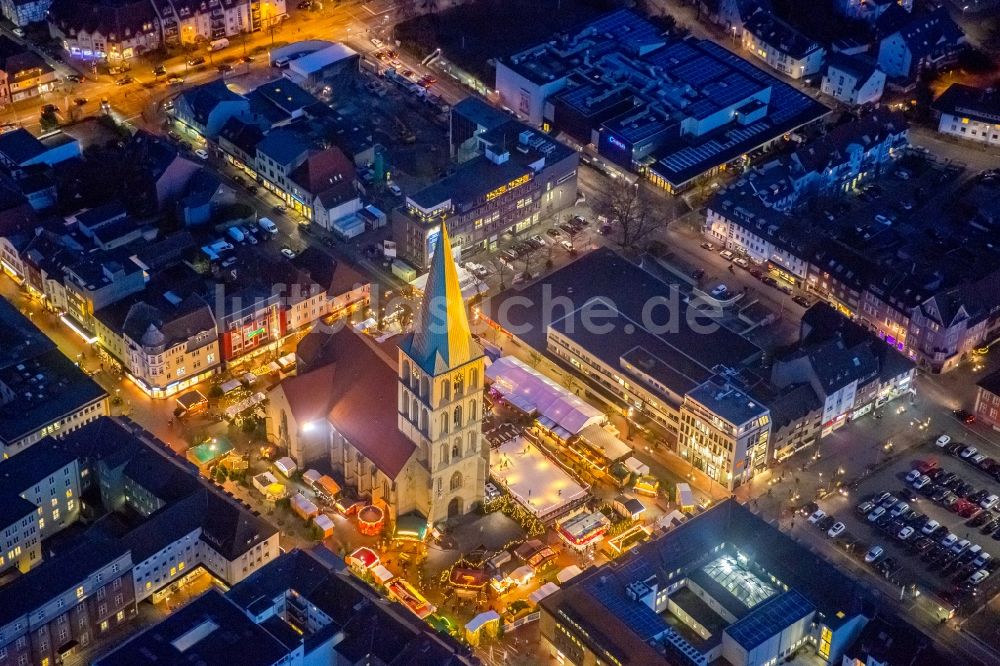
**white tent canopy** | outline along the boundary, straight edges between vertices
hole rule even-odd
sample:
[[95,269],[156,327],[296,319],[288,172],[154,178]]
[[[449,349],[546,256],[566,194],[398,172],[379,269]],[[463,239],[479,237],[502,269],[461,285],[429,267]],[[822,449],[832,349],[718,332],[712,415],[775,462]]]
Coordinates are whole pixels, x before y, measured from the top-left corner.
[[492,363],[486,370],[486,375],[500,395],[526,414],[537,414],[540,424],[566,438],[579,434],[589,425],[599,425],[604,419],[604,414],[549,378],[531,368],[515,357],[504,356]]
[[243,400],[225,409],[225,417],[231,419],[237,415],[265,401],[266,397],[263,393],[258,392]]
[[560,585],[582,573],[582,569],[578,566],[574,564],[566,567],[557,573],[556,578]]
[[549,596],[559,590],[559,586],[555,583],[551,582],[547,582],[538,589],[529,595],[529,599],[536,604],[548,596]]
[[610,461],[616,461],[630,455],[633,449],[611,432],[596,424],[591,424],[584,428],[580,433],[580,437],[588,443],[591,447],[600,452]]
[[372,569],[372,573],[376,579],[383,584],[395,577],[393,573],[383,565],[380,564]]
[[479,614],[470,621],[465,627],[467,631],[474,632],[478,631],[489,622],[501,620],[501,616],[494,610],[490,610]]
[[634,457],[630,457],[626,459],[624,464],[629,471],[635,474],[641,475],[645,475],[649,474],[649,467]]

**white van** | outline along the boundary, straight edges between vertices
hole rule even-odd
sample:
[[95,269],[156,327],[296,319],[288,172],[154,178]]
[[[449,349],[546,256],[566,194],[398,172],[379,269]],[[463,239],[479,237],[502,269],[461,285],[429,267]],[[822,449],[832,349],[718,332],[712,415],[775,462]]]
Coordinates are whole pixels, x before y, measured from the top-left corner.
[[227,229],[227,232],[230,237],[237,242],[240,243],[244,242],[245,237],[242,231],[236,226],[232,226]]
[[225,38],[219,38],[221,39],[214,40],[210,42],[209,49],[211,51],[217,51],[225,48],[229,46],[230,44],[229,40]]
[[278,229],[274,222],[267,217],[263,217],[258,220],[258,227],[264,231],[270,234],[274,235],[278,233]]

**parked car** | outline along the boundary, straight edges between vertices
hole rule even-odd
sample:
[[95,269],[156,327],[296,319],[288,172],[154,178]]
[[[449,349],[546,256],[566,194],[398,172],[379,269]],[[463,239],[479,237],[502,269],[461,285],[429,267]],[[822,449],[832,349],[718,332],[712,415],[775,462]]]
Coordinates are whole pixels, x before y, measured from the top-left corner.
[[939,436],[935,442],[936,447],[945,447],[951,440],[951,436],[944,434]]
[[208,152],[201,148],[194,150],[194,154],[198,157],[203,160],[207,160],[209,156]]
[[813,514],[808,517],[808,522],[816,524],[821,520],[827,516],[826,512],[821,509],[817,509]]
[[927,486],[931,483],[931,479],[925,475],[921,475],[917,480],[913,482],[913,486],[915,490],[920,490]]
[[1000,501],[1000,497],[996,494],[992,494],[980,502],[980,506],[985,510],[991,510],[995,508]]
[[293,259],[296,255],[294,251],[287,247],[283,247],[281,250],[281,254],[285,256],[285,257],[289,259]]
[[198,66],[203,64],[207,61],[204,57],[198,56],[187,61],[187,65],[190,67]]
[[734,264],[742,268],[746,269],[750,267],[750,262],[746,258],[742,257],[738,257],[733,260]]
[[707,242],[702,242],[700,245],[701,248],[711,251],[715,251],[716,247],[713,243]]
[[915,532],[914,528],[910,526],[906,526],[899,531],[896,536],[898,540],[904,541],[910,538]]
[[919,469],[913,469],[907,474],[905,478],[906,482],[910,483],[914,482],[921,477],[921,473]]
[[827,533],[828,537],[835,538],[843,534],[846,529],[845,523],[839,521],[833,524],[829,529]]
[[402,196],[403,193],[400,187],[392,182],[387,183],[387,187],[392,194],[396,196]]
[[890,515],[894,518],[898,517],[905,513],[910,508],[908,503],[903,501],[899,501],[893,508],[890,512]]
[[983,569],[981,569],[972,574],[968,579],[968,583],[974,586],[981,584],[990,575],[988,571]]
[[959,454],[959,458],[966,459],[970,458],[978,453],[978,449],[974,446],[966,446]]
[[886,509],[881,506],[877,506],[872,512],[868,514],[867,518],[868,522],[872,522],[873,523],[886,514]]
[[858,514],[863,516],[867,516],[875,507],[874,503],[870,501],[859,503],[856,508]]
[[866,563],[873,563],[879,560],[884,554],[884,549],[880,546],[875,545],[870,548],[867,552],[864,559]]
[[940,545],[944,547],[949,549],[957,543],[959,538],[955,533],[950,533],[940,541]]
[[723,258],[731,262],[735,257],[734,253],[729,250],[723,250],[718,254]]

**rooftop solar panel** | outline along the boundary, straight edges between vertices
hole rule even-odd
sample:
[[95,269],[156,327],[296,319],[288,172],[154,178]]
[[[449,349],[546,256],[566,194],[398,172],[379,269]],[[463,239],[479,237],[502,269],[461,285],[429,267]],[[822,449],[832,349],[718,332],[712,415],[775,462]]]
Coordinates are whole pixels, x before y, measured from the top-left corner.
[[624,585],[613,576],[606,577],[606,582],[601,582],[602,577],[596,576],[587,581],[588,592],[643,640],[649,640],[664,631],[667,626],[664,620],[654,611],[643,603],[629,599],[624,593]]
[[755,648],[786,628],[805,617],[809,616],[815,612],[815,607],[797,591],[791,590],[764,603],[751,613],[729,627],[725,631],[729,636],[747,650]]

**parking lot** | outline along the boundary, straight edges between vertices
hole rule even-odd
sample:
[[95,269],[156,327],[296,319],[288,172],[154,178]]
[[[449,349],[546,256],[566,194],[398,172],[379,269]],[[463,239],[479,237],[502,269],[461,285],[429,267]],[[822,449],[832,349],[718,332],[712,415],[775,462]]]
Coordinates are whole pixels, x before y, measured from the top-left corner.
[[[968,444],[955,441],[942,448],[931,442],[911,454],[901,457],[861,482],[845,494],[836,493],[818,502],[819,509],[829,515],[822,517],[809,513],[815,506],[807,505],[800,511],[818,530],[826,530],[858,560],[865,563],[873,574],[911,591],[931,592],[939,599],[953,606],[974,606],[996,593],[1000,578],[992,574],[1000,565],[1000,498],[999,467],[986,456],[971,450]],[[838,522],[844,526],[840,534],[833,528]]]

